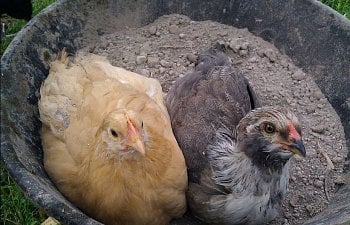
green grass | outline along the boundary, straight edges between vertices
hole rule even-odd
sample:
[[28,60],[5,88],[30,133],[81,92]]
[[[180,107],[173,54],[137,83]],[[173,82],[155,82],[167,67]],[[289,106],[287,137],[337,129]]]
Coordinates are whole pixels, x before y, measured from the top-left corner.
[[56,1],[54,0],[32,0],[33,10],[33,15],[36,15],[37,14],[49,5],[53,3],[54,2]]
[[4,168],[1,164],[1,202],[2,200],[1,207],[1,224],[6,225],[38,225],[42,223],[47,217],[45,214],[40,211],[25,197],[20,189],[16,185],[8,175],[6,170]]
[[349,20],[350,18],[350,0],[321,0],[321,2],[331,7],[337,11],[341,14],[345,15]]
[[[22,28],[26,23],[26,22],[27,21],[23,20],[16,19],[12,21],[14,22],[8,24],[6,29],[6,33],[9,34],[14,34],[21,30]],[[7,47],[9,45],[13,38],[13,35],[10,35],[1,40],[1,54],[2,56]]]
[[[13,35],[10,34],[14,34],[21,30],[23,26],[27,23],[25,20],[13,19],[11,19],[11,23],[7,24],[8,28],[7,26],[6,32],[9,36],[10,37],[6,37],[2,40],[1,41],[1,53],[0,55],[2,56],[7,47],[12,40],[13,39]],[[46,7],[56,1],[54,0],[34,0],[32,1],[33,9],[33,16],[35,16],[37,14]]]
[[[1,225],[32,225],[41,224],[45,220],[46,216],[39,210],[24,196],[22,192],[13,181],[9,176],[7,172],[1,163],[0,167],[1,183]],[[336,10],[350,19],[350,0],[321,0],[323,3],[328,5]],[[15,34],[27,23],[23,20],[18,20],[14,19],[8,26],[7,30],[7,34]],[[56,0],[33,0],[33,15],[35,15],[47,6]],[[13,36],[1,40],[1,57],[8,45],[12,41]]]

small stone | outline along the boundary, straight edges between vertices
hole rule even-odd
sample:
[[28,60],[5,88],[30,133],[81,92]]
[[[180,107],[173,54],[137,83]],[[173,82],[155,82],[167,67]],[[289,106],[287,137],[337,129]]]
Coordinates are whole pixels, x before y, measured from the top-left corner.
[[285,217],[289,219],[290,218],[292,217],[291,213],[287,212],[285,213]]
[[171,67],[171,63],[165,60],[160,60],[160,65],[166,68],[167,68]]
[[320,91],[315,91],[313,94],[314,98],[318,100],[322,98],[323,96],[322,92]]
[[338,185],[341,185],[346,184],[345,177],[340,175],[337,175],[334,179],[334,183]]
[[317,180],[314,182],[314,186],[318,188],[324,187],[323,186],[323,181],[319,180]]
[[229,44],[229,47],[236,53],[240,50],[241,44],[240,38],[235,38],[231,39],[231,40]]
[[321,109],[325,106],[324,105],[320,103],[321,104],[317,104],[317,106],[320,110]]
[[178,66],[177,71],[186,71],[186,67],[183,65],[178,65],[177,68]]
[[302,178],[304,184],[308,184],[308,179],[306,178]]
[[249,46],[249,43],[248,42],[245,42],[241,43],[240,49],[245,50],[247,50]]
[[147,62],[148,60],[148,65],[151,67],[155,67],[158,63],[159,65],[159,58],[154,56],[149,56]]
[[323,134],[325,132],[326,128],[322,125],[317,125],[319,126],[311,127],[311,130],[316,133]]
[[145,63],[147,61],[147,57],[143,55],[140,55],[136,56],[136,64],[139,65]]
[[300,69],[296,70],[292,75],[292,79],[299,81],[304,80],[306,77],[305,73]]
[[170,25],[169,27],[169,31],[171,34],[175,34],[179,32],[179,27],[176,25]]
[[313,206],[309,205],[308,206],[307,204],[306,209],[309,213],[310,215],[314,214],[314,210],[315,211]]
[[306,105],[306,104],[303,99],[301,99],[297,101],[299,105],[303,106]]
[[179,36],[180,39],[183,39],[186,35],[184,33],[180,33]]
[[289,221],[287,220],[289,219],[285,219],[283,225],[290,225]]
[[239,53],[240,56],[247,56],[248,54],[248,50],[240,50]]
[[137,55],[143,56],[147,56],[147,53],[144,51],[139,50],[139,54]]
[[136,71],[135,72],[142,75],[149,76],[150,75],[150,71],[146,69],[142,68],[144,69],[136,69]]
[[337,156],[333,158],[332,161],[332,162],[337,163],[341,163],[343,160],[341,157]]
[[267,49],[264,53],[264,54],[270,61],[271,62],[275,62],[277,60],[277,56],[275,52],[276,51],[274,51],[271,49]]
[[300,217],[300,213],[296,212],[297,213],[293,213],[293,216],[296,218]]
[[310,114],[315,112],[315,106],[313,105],[308,105],[310,106],[306,107],[306,111],[309,115]]
[[190,54],[186,54],[188,55],[186,56],[188,60],[192,63],[195,63],[197,60],[197,56],[191,53],[188,53]]
[[222,37],[229,35],[228,34],[228,32],[226,31],[222,31],[217,34]]
[[158,30],[155,35],[159,37],[160,35],[161,37],[161,34]]
[[280,64],[283,68],[287,68],[288,66],[288,62],[284,59],[283,58],[280,62]]
[[301,156],[297,155],[294,156],[295,160],[295,161],[300,162],[304,160],[305,159]]
[[259,49],[257,52],[257,55],[261,57],[261,58],[265,57],[265,54],[263,49]]
[[297,196],[292,196],[289,202],[290,205],[295,208],[296,207],[298,206],[299,199],[299,195],[295,195]]
[[257,62],[257,58],[256,57],[252,57],[248,59],[248,62],[252,63],[256,63]]
[[325,98],[322,98],[318,101],[323,104],[327,104],[328,102],[329,101]]
[[159,68],[159,71],[161,74],[165,73],[166,69],[164,67],[160,67],[162,68]]
[[96,46],[91,46],[88,51],[90,52],[88,53],[93,53],[95,50]]
[[238,52],[240,51],[238,50],[248,50],[249,44],[250,43],[246,41],[242,38],[232,38],[229,43],[228,45],[233,51],[237,53]]
[[99,49],[104,50],[108,49],[107,48],[108,42],[102,42],[100,46],[99,45]]
[[155,26],[151,26],[148,30],[149,34],[154,35],[156,35],[157,31],[157,27]]
[[226,46],[227,48],[228,44],[223,40],[218,40],[217,43],[218,44],[221,46]]

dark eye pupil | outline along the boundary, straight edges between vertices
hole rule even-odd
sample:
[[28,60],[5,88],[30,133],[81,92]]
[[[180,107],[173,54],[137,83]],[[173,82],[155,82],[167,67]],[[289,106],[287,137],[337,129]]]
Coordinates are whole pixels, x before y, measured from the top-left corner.
[[265,131],[268,133],[273,133],[275,130],[273,125],[269,124],[267,124],[265,128]]
[[118,137],[118,136],[117,132],[113,129],[109,130],[111,131],[112,136],[117,137]]

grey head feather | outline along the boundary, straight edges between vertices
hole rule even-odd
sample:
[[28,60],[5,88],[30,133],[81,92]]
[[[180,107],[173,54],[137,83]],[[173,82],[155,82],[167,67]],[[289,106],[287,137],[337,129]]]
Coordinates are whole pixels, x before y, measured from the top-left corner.
[[231,63],[229,58],[228,57],[225,53],[225,49],[224,45],[217,45],[205,51],[200,54],[195,65],[195,71],[201,71],[202,74],[206,74],[212,69],[217,66],[230,66]]
[[[223,224],[261,224],[269,221],[276,217],[279,213],[282,201],[286,193],[289,178],[288,171],[289,165],[288,161],[280,172],[274,171],[268,174],[264,173],[261,169],[253,164],[250,158],[237,148],[235,135],[234,131],[222,127],[216,134],[215,142],[208,146],[208,154],[209,162],[212,167],[212,177],[216,185],[222,186],[231,191],[223,198],[213,197],[210,202],[212,214],[216,214],[220,214],[220,218],[215,218]],[[221,199],[217,202],[215,199]]]

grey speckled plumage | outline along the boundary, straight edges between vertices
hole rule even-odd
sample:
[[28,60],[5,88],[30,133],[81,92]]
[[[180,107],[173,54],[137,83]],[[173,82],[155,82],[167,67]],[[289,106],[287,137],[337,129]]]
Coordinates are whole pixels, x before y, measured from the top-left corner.
[[199,55],[194,71],[186,75],[175,83],[168,92],[166,100],[167,107],[171,117],[172,125],[182,149],[186,151],[190,149],[194,151],[189,154],[184,154],[189,165],[188,171],[191,180],[199,181],[198,173],[206,167],[206,148],[218,128],[225,126],[230,129],[234,129],[241,118],[245,115],[253,108],[260,105],[254,93],[245,77],[232,67],[229,59],[224,52],[216,48],[212,48],[207,51]]
[[294,154],[305,156],[305,150],[301,138],[301,132],[297,118],[291,113],[284,109],[279,109],[261,106],[248,82],[243,75],[232,66],[221,46],[216,46],[199,55],[195,69],[175,82],[168,94],[166,101],[171,120],[174,133],[185,157],[189,176],[189,186],[187,197],[191,212],[200,219],[210,224],[261,224],[269,221],[278,216],[282,201],[287,190],[289,159]]

